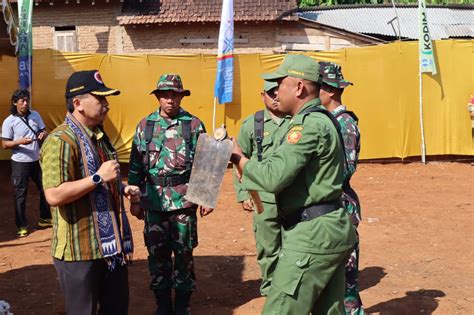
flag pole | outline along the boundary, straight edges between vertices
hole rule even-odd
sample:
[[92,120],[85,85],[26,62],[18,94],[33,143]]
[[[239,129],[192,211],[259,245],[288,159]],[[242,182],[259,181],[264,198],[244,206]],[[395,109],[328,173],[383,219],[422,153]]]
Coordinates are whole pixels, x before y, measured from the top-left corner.
[[213,114],[212,127],[213,132],[215,131],[216,121],[216,111],[217,97],[214,97],[213,108]]
[[420,121],[421,143],[421,160],[423,164],[426,164],[426,149],[423,114],[423,72],[427,72],[433,75],[437,74],[436,64],[434,54],[434,50],[429,31],[428,19],[427,17],[425,0],[418,0],[418,11],[419,33],[418,39],[419,51],[419,111]]
[[422,90],[423,85],[422,74],[421,68],[420,66],[419,77],[419,112],[420,120],[421,140],[421,162],[426,165],[426,155],[425,136],[424,128],[423,109],[423,88]]
[[[214,89],[213,121],[213,130],[216,130],[216,119],[217,103],[224,105],[232,102],[233,86],[233,63],[234,33],[234,19],[233,0],[223,0],[218,42],[216,78]],[[224,117],[223,122],[225,122],[225,110],[224,113]]]
[[[423,107],[423,82],[422,78],[423,72],[423,66],[422,59],[418,57],[419,65],[419,116],[420,122],[421,144],[421,162],[426,165],[426,153],[425,138],[424,130]],[[419,7],[418,9],[419,19],[421,19],[420,16],[422,8],[424,8],[424,3],[419,0]],[[419,36],[418,40],[419,50],[422,45],[422,32],[419,31]]]

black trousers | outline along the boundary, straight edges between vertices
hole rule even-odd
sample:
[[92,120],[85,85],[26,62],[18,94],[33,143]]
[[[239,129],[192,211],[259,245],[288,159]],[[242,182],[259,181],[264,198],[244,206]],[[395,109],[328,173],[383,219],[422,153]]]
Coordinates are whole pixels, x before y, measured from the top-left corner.
[[71,262],[67,262],[53,258],[54,265],[56,269],[61,288],[65,298],[66,315],[124,315],[128,314],[129,293],[128,282],[128,272],[127,265],[116,264],[114,270],[110,271],[106,262],[102,259],[86,261]]
[[51,212],[45,198],[42,182],[42,174],[39,162],[18,162],[11,160],[12,171],[11,178],[12,184],[15,190],[15,197],[14,201],[15,205],[15,221],[18,228],[28,226],[25,212],[25,208],[28,189],[29,178],[31,177],[39,192],[40,198],[40,218],[45,219],[51,219]]

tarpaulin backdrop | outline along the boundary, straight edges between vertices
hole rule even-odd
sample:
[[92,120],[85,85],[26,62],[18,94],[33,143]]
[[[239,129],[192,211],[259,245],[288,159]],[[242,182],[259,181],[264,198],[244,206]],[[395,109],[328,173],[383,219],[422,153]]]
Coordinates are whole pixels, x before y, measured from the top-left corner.
[[[118,55],[61,53],[50,50],[35,50],[33,61],[34,75],[33,102],[32,107],[41,114],[49,130],[61,123],[65,115],[65,84],[68,77],[74,70],[99,69],[106,85],[122,90],[121,95],[109,97],[110,108],[105,127],[119,153],[121,161],[128,161],[132,138],[138,121],[157,108],[157,99],[148,93],[154,89],[160,74],[167,72],[181,74],[185,88],[191,90],[191,96],[183,98],[182,107],[203,120],[211,133],[214,82],[216,73],[216,55]],[[316,60],[336,62],[341,65],[346,79],[354,82],[354,86],[348,87],[344,93],[343,100],[359,116],[362,135],[361,159],[368,159],[415,156],[420,155],[420,141],[418,93],[418,43],[414,41],[333,51],[310,53]],[[435,77],[423,74],[426,145],[428,155],[474,155],[471,135],[471,122],[466,108],[470,95],[474,93],[473,40],[448,40],[434,42],[438,73]],[[216,124],[226,123],[230,135],[237,135],[242,120],[263,107],[260,94],[264,83],[259,74],[275,70],[285,55],[249,54],[235,56],[233,103],[218,107]],[[17,86],[16,59],[3,56],[0,60],[0,117],[2,121],[9,114],[11,94]],[[0,149],[0,158],[8,160],[9,152]]]

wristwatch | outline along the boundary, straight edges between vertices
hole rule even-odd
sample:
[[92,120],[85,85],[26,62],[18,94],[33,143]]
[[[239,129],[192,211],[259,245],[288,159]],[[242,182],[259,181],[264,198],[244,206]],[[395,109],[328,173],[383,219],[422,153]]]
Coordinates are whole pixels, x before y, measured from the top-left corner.
[[97,186],[101,184],[102,184],[103,181],[100,175],[96,173],[92,175],[92,179],[93,183]]

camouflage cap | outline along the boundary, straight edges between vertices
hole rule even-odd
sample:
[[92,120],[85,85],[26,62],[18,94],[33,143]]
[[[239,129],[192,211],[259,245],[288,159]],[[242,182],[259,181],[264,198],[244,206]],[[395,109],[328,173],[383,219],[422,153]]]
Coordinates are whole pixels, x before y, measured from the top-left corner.
[[264,91],[267,92],[268,92],[273,89],[277,87],[278,87],[278,83],[274,81],[270,81],[264,80]]
[[287,55],[282,63],[275,72],[261,75],[264,80],[273,81],[289,76],[304,79],[315,82],[319,82],[319,64],[315,60],[308,56],[302,55]]
[[326,84],[333,87],[342,89],[350,85],[354,84],[345,80],[342,73],[341,66],[334,63],[328,62],[319,62],[321,79],[322,83]]
[[182,81],[180,76],[176,74],[162,74],[159,79],[157,83],[157,88],[151,92],[149,94],[153,94],[159,91],[174,91],[178,93],[182,93],[185,95],[183,96],[188,96],[192,93],[188,90],[183,89],[183,86]]

